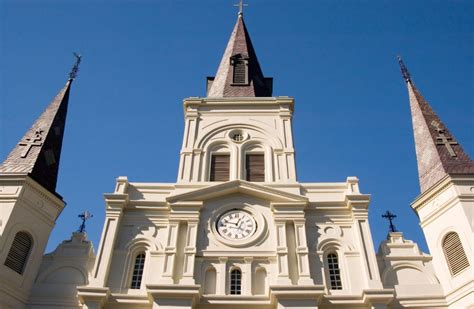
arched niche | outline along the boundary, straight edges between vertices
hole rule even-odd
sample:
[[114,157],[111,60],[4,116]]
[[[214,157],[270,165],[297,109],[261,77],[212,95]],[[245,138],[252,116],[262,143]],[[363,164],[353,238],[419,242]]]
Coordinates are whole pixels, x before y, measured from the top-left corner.
[[264,295],[266,294],[267,286],[267,273],[265,268],[263,267],[258,267],[255,269],[255,273],[253,278],[252,289],[252,294],[255,295]]
[[215,267],[209,266],[205,272],[204,279],[204,294],[208,295],[212,295],[216,294],[216,290],[217,278]]

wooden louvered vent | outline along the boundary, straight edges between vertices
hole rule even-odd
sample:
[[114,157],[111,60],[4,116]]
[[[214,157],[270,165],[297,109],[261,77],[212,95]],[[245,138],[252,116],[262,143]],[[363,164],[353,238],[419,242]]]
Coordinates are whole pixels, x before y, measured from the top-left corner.
[[211,160],[210,177],[209,181],[228,181],[229,179],[229,175],[230,155],[225,154],[225,155],[221,154],[217,155],[217,154],[213,155],[212,154]]
[[443,248],[447,261],[450,271],[453,276],[459,273],[470,266],[458,234],[454,232],[449,232],[445,237],[443,243]]
[[247,84],[247,66],[245,60],[237,59],[234,60],[233,73],[233,84],[240,84],[244,85]]
[[261,182],[265,181],[265,174],[264,155],[262,154],[247,154],[246,157],[246,180],[248,181],[257,182]]
[[4,264],[11,269],[20,274],[22,274],[24,270],[32,245],[32,238],[28,233],[24,232],[18,232],[15,237]]

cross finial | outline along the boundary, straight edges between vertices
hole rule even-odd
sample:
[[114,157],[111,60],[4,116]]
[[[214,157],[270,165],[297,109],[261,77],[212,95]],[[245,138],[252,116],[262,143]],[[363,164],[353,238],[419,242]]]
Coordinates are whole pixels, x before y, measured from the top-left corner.
[[76,58],[76,61],[74,65],[71,70],[70,75],[69,73],[69,78],[71,81],[75,79],[77,76],[79,69],[79,65],[81,61],[82,56],[81,55],[74,52],[73,54]]
[[90,213],[91,212],[85,211],[77,216],[80,218],[81,218],[82,222],[78,230],[79,233],[81,233],[85,232],[85,222],[94,216]]
[[388,220],[390,225],[390,232],[395,232],[397,231],[394,224],[393,223],[393,219],[397,217],[396,215],[387,210],[385,214],[382,215],[382,217]]
[[401,57],[402,56],[397,56],[398,62],[400,66],[401,72],[404,79],[407,83],[410,82],[411,82],[411,78],[410,74]]
[[239,7],[239,11],[238,13],[239,15],[243,15],[244,6],[248,6],[248,4],[243,3],[243,0],[240,0],[238,4],[234,4],[234,6]]

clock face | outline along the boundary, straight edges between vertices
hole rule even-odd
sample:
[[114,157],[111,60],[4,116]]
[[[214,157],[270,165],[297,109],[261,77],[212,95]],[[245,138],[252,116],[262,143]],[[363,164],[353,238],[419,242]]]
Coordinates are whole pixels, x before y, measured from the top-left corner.
[[242,240],[247,238],[251,236],[255,233],[256,229],[256,222],[251,214],[243,210],[230,210],[219,217],[216,226],[218,233],[223,237],[232,240]]

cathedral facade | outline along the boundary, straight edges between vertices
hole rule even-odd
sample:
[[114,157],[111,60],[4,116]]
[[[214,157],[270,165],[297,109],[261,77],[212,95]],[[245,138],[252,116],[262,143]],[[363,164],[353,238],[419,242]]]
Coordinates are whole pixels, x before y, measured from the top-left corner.
[[474,306],[473,231],[474,187],[474,164],[416,88],[404,64],[399,60],[408,89],[422,194],[411,205],[419,217],[431,254],[422,253],[415,242],[404,239],[402,232],[391,231],[375,253],[368,220],[370,196],[359,191],[359,179],[352,177],[337,183],[302,183],[297,180],[293,142],[292,119],[295,102],[291,97],[272,97],[273,79],[264,76],[240,12],[215,77],[207,78],[207,96],[184,99],[184,134],[176,183],[134,182],[122,177],[117,178],[114,192],[105,194],[105,220],[99,247],[95,253],[84,232],[76,232],[53,252],[44,255],[46,243],[56,220],[65,204],[55,189],[70,90],[74,75],[0,166],[0,308],[230,308],[468,308]]

